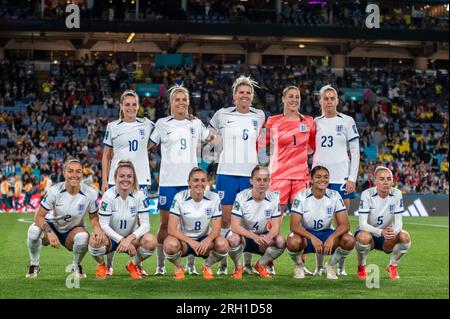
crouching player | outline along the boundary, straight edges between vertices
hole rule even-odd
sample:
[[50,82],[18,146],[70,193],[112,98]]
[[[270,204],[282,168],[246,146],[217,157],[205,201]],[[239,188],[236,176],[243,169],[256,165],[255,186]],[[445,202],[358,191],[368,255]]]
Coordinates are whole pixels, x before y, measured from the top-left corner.
[[355,233],[357,243],[356,248],[358,260],[358,278],[367,278],[366,269],[366,259],[370,250],[374,248],[392,254],[387,270],[391,279],[396,279],[400,278],[397,272],[398,264],[401,257],[409,250],[411,243],[410,235],[402,229],[402,217],[404,210],[402,195],[401,191],[392,187],[393,183],[393,176],[391,170],[385,167],[376,167],[375,174],[375,187],[370,188],[362,192],[359,209],[359,226]]
[[74,253],[72,265],[72,270],[78,278],[85,278],[86,276],[82,269],[81,262],[88,249],[88,242],[89,236],[84,226],[83,218],[86,212],[88,212],[90,221],[94,229],[91,239],[94,242],[101,242],[105,237],[100,227],[98,219],[97,191],[89,186],[81,184],[82,176],[82,166],[79,160],[71,158],[67,160],[63,166],[63,174],[65,181],[52,186],[42,200],[34,222],[29,228],[27,242],[31,263],[26,278],[36,278],[40,271],[39,263],[41,246],[50,244],[53,248],[58,248],[62,245]]
[[[311,187],[298,193],[295,198],[291,211],[292,212],[290,226],[292,232],[287,239],[287,246],[288,252],[295,264],[294,277],[300,279],[305,277],[304,266],[300,257],[302,253],[314,253],[328,255],[334,253],[325,267],[328,279],[338,279],[334,267],[341,259],[345,259],[348,256],[355,245],[355,238],[348,233],[349,229],[349,221],[345,205],[341,197],[338,192],[327,188],[329,184],[329,170],[321,166],[317,166],[312,169],[311,174],[312,180]],[[334,216],[337,224],[336,230],[332,228],[332,222]]]
[[155,237],[149,233],[150,228],[149,215],[149,201],[143,191],[138,189],[138,184],[134,166],[131,161],[126,160],[122,160],[118,162],[114,175],[115,185],[107,190],[102,197],[99,215],[100,215],[100,226],[107,236],[100,244],[90,239],[89,246],[89,251],[97,263],[96,277],[100,279],[106,278],[106,272],[107,268],[104,259],[104,255],[110,252],[115,251],[121,253],[127,253],[133,258],[126,264],[126,269],[130,274],[131,278],[136,279],[142,278],[142,269],[141,262],[151,256],[157,244]]
[[270,278],[271,276],[267,269],[268,264],[279,257],[283,253],[286,246],[286,242],[280,234],[280,226],[281,214],[279,196],[272,192],[268,191],[270,182],[270,176],[269,169],[264,166],[258,165],[252,170],[250,181],[253,187],[240,192],[237,196],[232,210],[231,223],[231,233],[228,234],[227,238],[230,245],[230,256],[235,264],[235,268],[232,278],[237,279],[242,279],[243,267],[241,259],[242,252],[247,252],[262,255],[256,263],[254,267],[262,278]]
[[[208,182],[206,172],[199,168],[193,168],[190,173],[188,179],[189,188],[176,194],[171,207],[168,225],[168,235],[164,241],[163,246],[165,258],[175,265],[174,279],[183,279],[185,270],[181,262],[182,257],[192,254],[197,257],[202,257],[206,259],[203,268],[203,277],[211,280],[214,276],[211,268],[214,263],[220,261],[228,255],[229,246],[225,238],[220,236],[222,217],[222,213],[219,195],[210,191],[206,191],[206,186]],[[212,219],[212,227],[209,226]]]

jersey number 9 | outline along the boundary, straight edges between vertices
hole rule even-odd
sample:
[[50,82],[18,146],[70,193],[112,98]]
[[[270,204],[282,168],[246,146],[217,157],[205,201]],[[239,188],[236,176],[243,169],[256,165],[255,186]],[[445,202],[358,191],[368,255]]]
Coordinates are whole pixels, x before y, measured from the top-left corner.
[[181,150],[185,150],[187,146],[186,140],[185,138],[181,138],[180,142],[181,146]]

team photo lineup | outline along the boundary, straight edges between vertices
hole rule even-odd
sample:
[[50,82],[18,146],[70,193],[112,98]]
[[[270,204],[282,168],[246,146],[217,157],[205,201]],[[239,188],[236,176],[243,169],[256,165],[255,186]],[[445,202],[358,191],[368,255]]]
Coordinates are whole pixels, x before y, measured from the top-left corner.
[[[295,299],[448,298],[448,51],[448,39],[442,41],[440,32],[448,32],[448,1],[386,1],[386,8],[381,1],[288,1],[188,0],[34,1],[0,2],[0,187],[0,298],[105,298]],[[268,34],[271,24],[306,32],[323,27],[343,34],[330,36],[320,30],[298,45],[299,36]],[[352,36],[344,30],[368,30],[369,6],[381,7],[380,35]],[[60,26],[70,13],[64,9],[71,4],[80,9],[82,33]],[[210,32],[187,30],[171,34],[169,23],[212,27]],[[143,22],[163,26],[157,31],[148,31]],[[221,26],[239,33],[228,39]],[[236,45],[244,48],[244,54],[235,54]],[[421,40],[415,41],[409,32],[415,31]]]
[[[233,84],[234,107],[220,109],[211,119],[209,129],[197,118],[188,118],[189,92],[181,84],[169,88],[170,116],[158,120],[155,124],[146,118],[136,118],[140,100],[134,91],[128,90],[121,95],[120,118],[108,124],[105,135],[102,163],[104,180],[100,207],[93,188],[82,184],[82,163],[75,158],[66,160],[63,169],[65,181],[52,186],[42,200],[33,225],[29,227],[27,241],[31,262],[27,276],[34,279],[40,272],[39,259],[42,245],[63,246],[74,252],[73,270],[81,278],[86,277],[80,262],[88,251],[98,264],[95,276],[102,279],[113,274],[113,268],[105,263],[105,255],[117,252],[130,254],[131,260],[125,265],[132,279],[138,279],[147,274],[141,263],[157,251],[158,265],[154,275],[165,275],[165,259],[175,265],[174,279],[184,279],[185,268],[180,259],[185,256],[205,258],[202,272],[205,279],[215,278],[211,266],[217,262],[221,263],[218,275],[228,275],[227,256],[233,261],[234,267],[231,278],[243,279],[244,267],[241,258],[244,253],[262,255],[252,268],[244,269],[249,273],[256,271],[262,279],[275,275],[274,262],[286,249],[295,266],[293,277],[299,279],[325,271],[328,279],[337,279],[336,264],[340,275],[347,275],[344,266],[345,259],[355,247],[358,258],[358,278],[366,278],[366,258],[372,248],[393,254],[387,269],[392,280],[400,278],[397,271],[399,260],[409,249],[411,240],[402,223],[404,208],[401,192],[393,188],[393,173],[388,167],[378,166],[375,171],[375,186],[364,191],[361,198],[359,225],[354,237],[350,232],[347,208],[354,193],[359,165],[359,139],[357,127],[352,118],[337,111],[338,91],[329,84],[320,89],[320,103],[323,115],[315,119],[300,113],[300,90],[292,85],[283,90],[283,114],[269,117],[266,123],[264,113],[252,107],[255,82],[250,77],[240,76]],[[150,178],[148,143],[161,146],[161,165],[158,203],[161,220],[156,238],[149,233],[149,202],[147,195]],[[197,144],[219,136],[223,142],[217,174],[217,194],[207,190],[207,172],[197,166]],[[274,144],[274,154],[268,167],[258,164],[257,149],[259,137],[263,146]],[[292,204],[290,224],[291,233],[286,240],[279,234],[285,205]],[[306,253],[316,253],[318,263],[314,274],[305,269],[302,259]],[[82,225],[83,215],[87,212],[94,230],[90,237]],[[308,153],[314,153],[313,170],[308,169]],[[323,265],[323,255],[333,255],[327,263]],[[261,140],[260,132],[265,123],[267,131]],[[191,264],[186,267],[190,273],[196,271]],[[331,224],[335,218],[336,228]]]

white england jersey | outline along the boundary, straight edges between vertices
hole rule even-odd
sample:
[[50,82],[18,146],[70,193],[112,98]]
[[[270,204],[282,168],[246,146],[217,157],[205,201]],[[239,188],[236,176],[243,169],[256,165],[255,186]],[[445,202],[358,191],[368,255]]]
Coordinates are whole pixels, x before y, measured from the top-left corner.
[[256,150],[256,145],[259,132],[265,121],[264,111],[250,107],[249,113],[241,113],[236,110],[236,107],[221,108],[215,113],[210,122],[211,126],[219,131],[222,137],[223,143],[222,151],[220,155],[219,163],[217,173],[226,175],[250,177],[252,169],[258,164],[258,158]]
[[117,191],[116,187],[112,187],[103,194],[101,201],[99,214],[100,218],[100,225],[107,236],[118,243],[124,237],[126,237],[134,232],[138,241],[142,235],[143,235],[149,231],[149,219],[150,201],[145,195],[141,189],[129,195],[124,201]]
[[176,120],[171,116],[163,118],[156,122],[155,128],[150,137],[151,141],[156,144],[161,144],[161,151],[160,186],[188,186],[187,180],[191,169],[198,166],[197,148],[202,140],[206,140],[210,132],[198,118],[191,121],[186,119],[182,120]]
[[108,184],[115,185],[114,174],[117,164],[121,160],[131,160],[135,168],[139,185],[151,185],[150,166],[148,152],[148,143],[150,135],[154,128],[154,123],[146,118],[138,118],[135,122],[129,123],[119,120],[108,123],[103,143],[107,147],[113,148],[113,156],[109,173]]
[[332,221],[335,214],[346,211],[346,207],[340,194],[336,191],[330,189],[326,189],[325,195],[320,199],[315,198],[310,187],[304,190],[296,194],[291,211],[299,214],[303,217],[302,222],[303,227],[309,231],[320,231],[332,228]]
[[315,118],[316,126],[316,150],[313,157],[313,163],[312,167],[319,166],[324,166],[329,170],[330,178],[330,183],[344,184],[352,173],[350,170],[350,159],[348,154],[349,142],[359,138],[358,131],[354,119],[344,114],[338,113],[337,117],[329,118],[323,116]]
[[[387,197],[382,199],[377,192],[376,187],[372,187],[362,192],[360,201],[359,210],[358,209],[359,214],[368,214],[368,218],[367,223],[377,229],[384,229],[393,225],[396,214],[403,214],[404,210],[404,206],[402,194],[400,190],[393,188],[391,188]],[[359,230],[358,226],[357,230]]]
[[267,191],[264,199],[260,202],[256,202],[252,197],[252,189],[249,188],[237,194],[232,210],[232,214],[241,218],[241,226],[248,230],[257,234],[263,234],[269,232],[268,225],[269,221],[273,218],[277,218],[281,216],[281,211],[279,197],[276,193]]
[[209,191],[205,191],[203,199],[199,202],[194,201],[190,195],[190,189],[180,192],[175,195],[172,205],[170,209],[170,213],[180,217],[180,224],[179,229],[187,236],[194,239],[198,239],[199,237],[206,236],[210,233],[211,229],[210,224],[211,219],[222,217],[222,211],[219,196],[215,193]]
[[79,191],[75,196],[68,193],[64,182],[63,182],[52,185],[39,205],[49,213],[45,217],[45,219],[53,223],[56,229],[61,233],[65,233],[75,227],[84,226],[83,218],[86,212],[92,214],[98,212],[98,205],[97,200],[98,192],[93,188],[82,183]]

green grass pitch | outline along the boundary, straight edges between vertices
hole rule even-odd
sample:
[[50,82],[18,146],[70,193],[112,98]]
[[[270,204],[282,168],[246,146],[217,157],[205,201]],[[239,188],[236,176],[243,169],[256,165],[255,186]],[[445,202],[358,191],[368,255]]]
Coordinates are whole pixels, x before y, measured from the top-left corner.
[[[223,299],[240,298],[325,298],[329,299],[358,298],[368,299],[375,298],[449,298],[449,217],[432,217],[426,218],[404,217],[404,227],[412,236],[412,246],[408,254],[403,257],[399,267],[400,279],[396,281],[390,280],[385,269],[390,256],[378,251],[372,251],[368,257],[368,264],[377,264],[381,270],[380,289],[367,289],[364,280],[359,280],[356,276],[356,255],[354,250],[347,259],[346,266],[349,277],[341,277],[335,281],[328,280],[324,277],[308,277],[302,280],[292,279],[293,263],[285,252],[276,262],[277,275],[273,279],[263,280],[256,276],[246,276],[240,281],[233,280],[228,276],[216,276],[214,280],[206,281],[200,276],[186,276],[186,280],[176,281],[171,277],[173,266],[166,262],[168,273],[164,278],[151,276],[135,281],[130,278],[124,267],[128,259],[126,255],[116,254],[114,265],[115,272],[113,277],[98,281],[95,277],[95,264],[89,253],[84,258],[83,265],[88,277],[81,280],[79,289],[70,289],[66,287],[66,278],[65,267],[72,262],[72,254],[64,248],[57,250],[48,246],[41,249],[41,274],[35,279],[25,278],[29,260],[26,244],[27,227],[34,216],[30,214],[0,214],[0,299],[9,298],[129,298],[137,299],[142,298],[219,298]],[[144,268],[153,275],[157,256],[154,255],[144,262]],[[159,216],[153,215],[151,219],[153,234],[157,231]],[[307,268],[314,270],[315,257],[309,254],[307,258]],[[285,218],[281,231],[285,237],[289,232],[288,218]],[[351,230],[356,229],[357,217],[351,217]],[[201,270],[202,259],[196,258],[197,269]],[[233,262],[229,261],[229,271],[231,272]],[[219,266],[215,264],[214,271]]]

